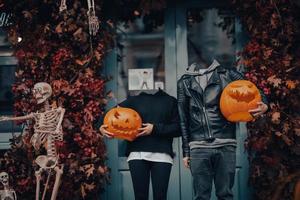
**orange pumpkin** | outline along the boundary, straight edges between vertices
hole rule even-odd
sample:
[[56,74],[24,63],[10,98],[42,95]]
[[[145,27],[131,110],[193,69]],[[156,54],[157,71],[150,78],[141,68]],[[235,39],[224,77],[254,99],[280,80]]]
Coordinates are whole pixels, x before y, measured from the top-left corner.
[[104,124],[108,126],[107,129],[109,132],[113,133],[115,138],[123,139],[127,140],[132,141],[137,137],[135,136],[139,133],[138,129],[142,126],[142,121],[140,116],[135,110],[128,108],[121,107],[117,107],[112,109],[105,115],[104,120]]
[[223,115],[228,121],[235,122],[245,122],[253,120],[252,115],[248,111],[248,110],[257,108],[257,102],[261,102],[261,96],[258,89],[252,82],[245,80],[238,80],[232,82],[225,87],[221,95],[220,102],[220,108]]

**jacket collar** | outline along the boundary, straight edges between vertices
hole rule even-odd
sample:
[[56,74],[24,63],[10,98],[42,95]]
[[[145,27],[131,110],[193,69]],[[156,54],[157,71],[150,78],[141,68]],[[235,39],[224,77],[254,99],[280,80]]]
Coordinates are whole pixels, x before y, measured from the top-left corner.
[[200,85],[197,81],[195,76],[191,76],[191,89],[197,92],[202,94],[203,92],[203,90]]
[[186,70],[186,74],[195,75],[202,75],[210,72],[215,70],[216,68],[220,66],[220,63],[216,60],[214,59],[210,66],[204,69],[202,69],[200,65],[198,64],[200,63],[194,63],[189,66],[188,67]]
[[[220,84],[221,80],[220,79],[220,73],[225,73],[226,71],[225,67],[219,66],[212,72],[212,74],[207,84],[206,88],[210,86],[210,85],[219,84]],[[197,81],[195,76],[197,75],[192,75],[191,78],[191,89],[201,94],[204,92],[200,85]]]

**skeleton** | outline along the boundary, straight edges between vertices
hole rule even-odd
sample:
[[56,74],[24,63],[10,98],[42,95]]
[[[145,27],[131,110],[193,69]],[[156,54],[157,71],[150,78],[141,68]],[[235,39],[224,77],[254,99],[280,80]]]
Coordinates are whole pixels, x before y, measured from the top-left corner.
[[54,186],[51,197],[51,200],[55,200],[57,196],[58,189],[60,184],[61,175],[63,174],[63,165],[58,164],[59,158],[56,150],[55,141],[63,141],[62,122],[65,111],[66,110],[60,107],[56,108],[52,108],[49,104],[48,98],[52,95],[52,91],[51,86],[47,83],[41,82],[34,85],[33,94],[36,99],[38,104],[43,104],[44,110],[40,112],[30,113],[29,115],[17,117],[0,117],[0,121],[17,120],[26,120],[31,119],[35,120],[34,130],[34,134],[31,138],[31,143],[36,150],[40,149],[41,145],[46,145],[47,155],[41,155],[36,158],[35,163],[40,167],[35,173],[37,185],[36,186],[36,200],[39,200],[40,190],[40,185],[41,175],[43,171],[48,171],[48,176],[47,181],[43,193],[42,200],[45,198],[47,188],[49,179],[52,171],[54,170],[56,174]]
[[59,8],[59,12],[61,12],[67,9],[66,0],[61,0],[60,7]]
[[0,190],[0,200],[17,200],[17,197],[15,191],[9,187],[9,175],[5,172],[1,172],[0,175],[0,181],[4,187],[4,189],[2,190]]
[[[89,29],[89,34],[95,36],[97,33],[99,29],[99,22],[98,18],[95,13],[95,9],[94,0],[87,0],[88,7],[88,11],[87,13],[88,17]],[[59,12],[61,12],[67,9],[66,2],[66,0],[61,0],[60,6],[59,8]]]
[[95,11],[94,0],[87,0],[88,6],[88,12],[87,12],[89,23],[89,34],[92,35],[96,35],[99,29],[99,22],[98,18],[95,13]]

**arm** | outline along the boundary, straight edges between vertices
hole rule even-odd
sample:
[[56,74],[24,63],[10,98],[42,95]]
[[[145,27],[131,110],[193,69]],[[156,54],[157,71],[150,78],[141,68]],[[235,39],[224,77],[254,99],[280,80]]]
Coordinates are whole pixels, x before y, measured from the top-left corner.
[[170,137],[177,137],[181,136],[181,133],[179,121],[178,107],[177,104],[176,99],[174,99],[172,107],[172,113],[170,117],[170,119],[168,123],[158,123],[154,124],[152,134],[157,135],[155,136]]
[[17,196],[15,191],[13,191],[14,200],[17,200]]
[[30,119],[34,118],[34,114],[32,113],[31,113],[28,115],[16,117],[12,117],[2,116],[0,117],[0,121],[19,121],[19,120],[21,121]]
[[188,107],[189,107],[188,103],[188,99],[184,92],[185,88],[183,80],[179,80],[177,86],[177,92],[178,108],[180,120],[180,124],[182,133],[182,141],[183,157],[189,157],[190,155],[189,141],[190,139],[190,133],[188,129],[188,115],[189,111]]
[[60,128],[62,124],[63,118],[65,113],[65,109],[60,107],[59,108],[60,116],[59,121],[57,125],[56,130],[55,132],[59,132],[60,130]]

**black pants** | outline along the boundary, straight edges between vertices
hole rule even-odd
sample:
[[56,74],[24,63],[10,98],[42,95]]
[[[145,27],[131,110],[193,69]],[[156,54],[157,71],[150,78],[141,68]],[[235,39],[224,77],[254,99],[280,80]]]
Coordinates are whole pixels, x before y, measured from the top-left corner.
[[212,184],[214,182],[216,190],[216,195],[218,198],[218,200],[233,200],[233,194],[232,190],[234,183],[235,172],[236,164],[236,148],[232,146],[223,146],[225,147],[213,148],[199,148],[191,150],[191,167],[190,167],[193,178],[193,182],[195,194],[194,200],[209,200],[211,196]]
[[152,186],[153,192],[153,200],[167,200],[167,192],[169,179],[172,165],[169,163],[158,162],[154,162],[143,160],[130,160],[129,163],[129,167],[132,179],[135,197],[136,200],[148,200],[149,193],[150,175],[151,175]]

